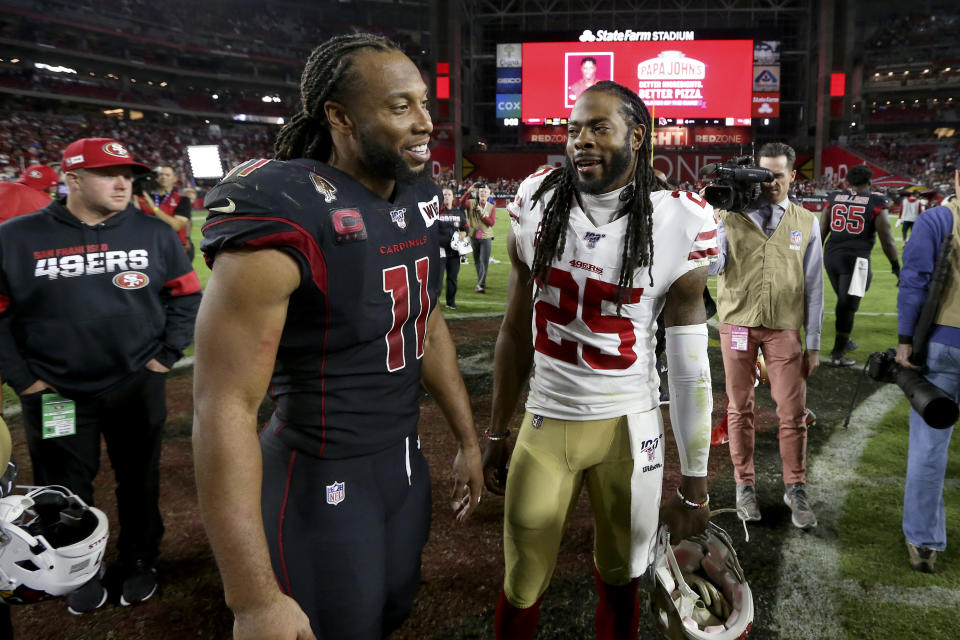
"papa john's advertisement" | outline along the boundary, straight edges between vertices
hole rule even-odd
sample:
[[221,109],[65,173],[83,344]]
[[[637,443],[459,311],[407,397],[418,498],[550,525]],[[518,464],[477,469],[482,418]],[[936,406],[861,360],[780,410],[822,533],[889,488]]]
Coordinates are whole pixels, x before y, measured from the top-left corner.
[[522,53],[522,120],[528,123],[542,123],[549,118],[567,118],[578,93],[597,82],[611,79],[637,92],[656,117],[681,118],[751,118],[753,40],[704,40],[675,42],[648,42],[524,43]]

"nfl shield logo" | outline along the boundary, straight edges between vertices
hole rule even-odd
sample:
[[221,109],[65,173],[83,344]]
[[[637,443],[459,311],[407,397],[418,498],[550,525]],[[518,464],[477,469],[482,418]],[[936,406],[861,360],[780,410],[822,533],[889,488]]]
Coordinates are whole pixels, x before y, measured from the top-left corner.
[[401,208],[390,211],[390,216],[392,221],[397,224],[400,229],[405,229],[406,225],[405,216],[406,208]]
[[605,236],[605,234],[598,233],[594,232],[586,232],[584,239],[590,249],[595,249],[597,242]]
[[799,230],[795,230],[791,232],[791,244],[798,245],[802,242],[802,234]]
[[342,502],[345,498],[345,482],[335,482],[332,484],[326,486],[326,501],[327,503],[335,506]]
[[543,421],[543,417],[539,415],[534,415],[532,418],[532,422],[531,424],[532,428],[537,429],[541,429]]

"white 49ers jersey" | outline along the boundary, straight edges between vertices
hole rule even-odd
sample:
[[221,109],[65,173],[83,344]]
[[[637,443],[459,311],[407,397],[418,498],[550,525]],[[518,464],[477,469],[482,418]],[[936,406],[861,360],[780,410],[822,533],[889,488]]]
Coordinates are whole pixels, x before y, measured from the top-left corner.
[[[635,269],[632,292],[617,318],[616,302],[623,243],[629,220],[625,215],[599,227],[572,201],[563,256],[553,261],[547,284],[534,288],[532,330],[535,353],[534,366],[526,408],[532,413],[563,420],[598,420],[647,411],[659,404],[659,379],[655,365],[655,324],[671,285],[684,274],[715,259],[717,253],[716,220],[712,207],[696,194],[684,191],[654,191],[652,281],[647,267]],[[509,208],[519,258],[531,268],[543,212],[553,192],[547,192],[535,204],[532,197],[547,174],[534,174],[523,182]]]

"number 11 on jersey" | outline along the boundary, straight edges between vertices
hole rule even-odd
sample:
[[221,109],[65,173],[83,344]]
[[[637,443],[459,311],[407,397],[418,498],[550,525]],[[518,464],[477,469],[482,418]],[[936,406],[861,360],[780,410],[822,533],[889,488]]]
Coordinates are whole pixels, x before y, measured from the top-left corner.
[[[385,336],[387,350],[386,363],[388,371],[392,372],[405,368],[405,340],[403,328],[410,316],[410,308],[408,270],[406,265],[399,265],[383,270],[383,291],[391,296],[393,321],[390,329]],[[415,264],[416,279],[419,285],[419,311],[415,322],[416,358],[422,359],[427,317],[430,305],[427,283],[429,271],[429,258],[425,257],[417,260]]]

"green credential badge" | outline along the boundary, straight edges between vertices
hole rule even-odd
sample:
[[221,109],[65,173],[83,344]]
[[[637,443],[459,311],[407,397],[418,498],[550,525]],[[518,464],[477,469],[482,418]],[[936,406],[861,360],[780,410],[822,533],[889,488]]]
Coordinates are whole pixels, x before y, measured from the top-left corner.
[[76,409],[74,401],[55,393],[42,394],[42,438],[46,439],[74,435],[76,431]]

